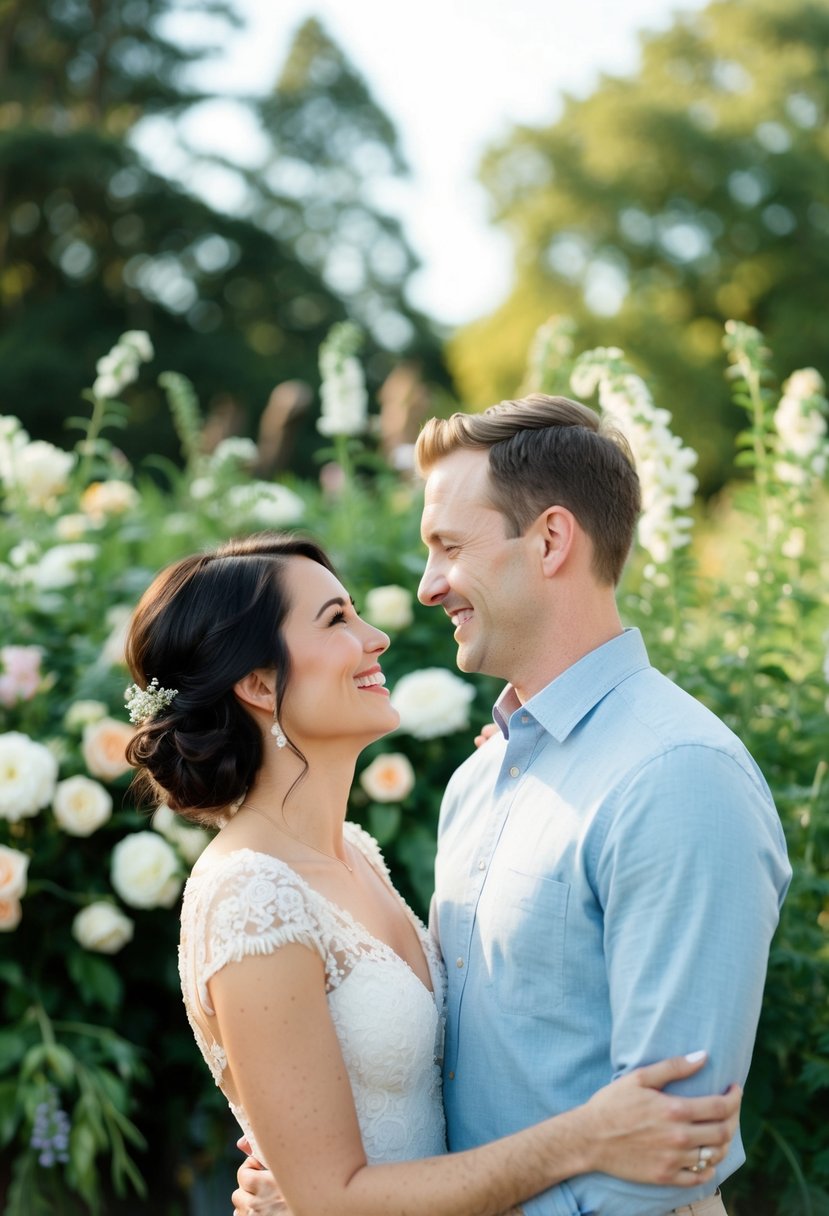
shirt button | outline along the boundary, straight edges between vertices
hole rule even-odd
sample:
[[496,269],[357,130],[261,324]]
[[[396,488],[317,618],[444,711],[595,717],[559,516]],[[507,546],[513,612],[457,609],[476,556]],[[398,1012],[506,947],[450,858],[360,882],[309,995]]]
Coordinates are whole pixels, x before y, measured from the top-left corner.
[[448,1074],[448,1079],[453,1080],[455,1079],[455,1075],[454,1071],[450,1071]]
[[459,958],[456,960],[456,964],[457,968],[462,969],[464,965],[464,961],[463,958]]
[[520,768],[516,766],[512,766],[509,770],[509,775],[514,778],[520,774]]
[[480,872],[486,869],[486,863],[482,858],[478,863],[478,868]]
[[525,714],[521,716],[521,722],[526,725],[529,721],[529,716]]

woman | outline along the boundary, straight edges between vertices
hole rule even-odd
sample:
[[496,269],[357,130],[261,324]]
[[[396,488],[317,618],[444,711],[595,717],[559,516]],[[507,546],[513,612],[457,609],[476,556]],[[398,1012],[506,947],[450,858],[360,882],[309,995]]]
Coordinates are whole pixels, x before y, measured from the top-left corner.
[[659,1094],[656,1088],[698,1069],[702,1060],[682,1059],[640,1070],[606,1088],[582,1107],[470,1152],[446,1154],[440,1088],[442,966],[436,946],[393,888],[374,840],[344,817],[360,750],[397,726],[379,661],[388,637],[361,620],[325,554],[312,542],[265,534],[185,559],[161,573],[142,598],[131,625],[126,654],[136,683],[127,699],[137,729],[128,758],[143,769],[152,791],[188,819],[222,826],[194,868],[183,897],[180,972],[187,1013],[199,1047],[259,1159],[275,1172],[293,1212],[342,1216],[426,1212],[433,1216],[496,1215],[574,1173],[597,1169],[631,1179],[692,1186],[707,1181],[735,1129],[739,1096],[679,1100]]

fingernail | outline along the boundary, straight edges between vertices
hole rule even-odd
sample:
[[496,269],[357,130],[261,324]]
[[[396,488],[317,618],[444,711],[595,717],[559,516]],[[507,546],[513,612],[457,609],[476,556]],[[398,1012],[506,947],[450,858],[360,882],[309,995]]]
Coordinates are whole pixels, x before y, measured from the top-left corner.
[[706,1057],[707,1053],[704,1049],[686,1054],[685,1059],[689,1062],[694,1063],[699,1061]]

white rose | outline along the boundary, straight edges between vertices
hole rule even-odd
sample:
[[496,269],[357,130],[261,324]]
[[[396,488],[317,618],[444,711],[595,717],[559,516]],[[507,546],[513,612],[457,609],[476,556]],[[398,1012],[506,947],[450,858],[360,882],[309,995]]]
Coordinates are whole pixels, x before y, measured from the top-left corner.
[[409,795],[414,785],[415,775],[411,763],[403,753],[387,753],[377,757],[360,775],[360,783],[370,798],[378,802],[399,802]]
[[134,922],[118,908],[110,902],[102,900],[91,904],[84,908],[75,916],[72,926],[72,933],[81,946],[88,950],[106,954],[114,954],[132,939],[134,932]]
[[102,785],[80,774],[58,782],[53,801],[53,812],[58,823],[68,835],[81,837],[89,836],[111,817],[112,809],[112,799]]
[[20,899],[25,893],[27,882],[27,873],[30,859],[26,854],[6,846],[0,845],[0,900]]
[[192,866],[198,858],[210,839],[210,834],[201,828],[186,826],[169,806],[163,804],[158,807],[153,816],[152,827],[178,849],[185,861]]
[[39,439],[16,451],[13,473],[13,480],[30,506],[42,509],[53,504],[56,498],[66,490],[71,470],[75,462],[75,455]]
[[64,719],[64,726],[69,731],[78,731],[87,725],[97,721],[107,716],[107,705],[103,702],[95,700],[80,700],[73,703],[66,712]]
[[153,831],[142,831],[121,840],[112,851],[111,878],[113,887],[126,904],[136,908],[171,907],[178,897],[182,883],[177,856],[169,843]]
[[132,609],[124,605],[116,605],[107,612],[106,622],[110,627],[110,632],[102,647],[102,657],[111,667],[126,666],[125,647],[129,625],[132,615]]
[[407,628],[413,622],[412,595],[408,590],[398,585],[387,585],[374,588],[367,593],[365,604],[365,617],[372,624],[381,629],[398,630]]
[[79,542],[57,545],[46,551],[37,563],[26,567],[24,572],[27,581],[44,591],[59,590],[70,586],[76,582],[78,567],[94,560],[98,553],[98,545],[86,542]]
[[469,723],[469,707],[475,695],[475,689],[445,668],[427,668],[406,675],[400,679],[391,695],[391,703],[400,715],[400,729],[416,738],[425,739],[451,734],[467,727]]
[[0,932],[6,932],[14,930],[20,922],[22,915],[22,908],[19,900],[15,898],[0,898]]
[[96,524],[102,524],[108,516],[123,514],[137,506],[140,500],[137,490],[128,482],[118,479],[111,479],[106,481],[91,483],[81,496],[80,504],[83,512]]
[[13,479],[16,462],[18,453],[30,443],[30,437],[15,416],[0,415],[0,481],[9,481]]
[[125,754],[126,745],[135,733],[130,725],[110,717],[106,717],[89,724],[84,728],[81,747],[83,759],[90,773],[95,777],[108,781],[115,780],[131,769]]
[[52,753],[45,747],[19,732],[8,732],[0,736],[0,817],[14,822],[22,818],[34,816],[51,801],[58,773],[58,763]]
[[81,513],[71,513],[60,516],[55,523],[55,533],[60,541],[70,543],[80,541],[89,532],[91,524],[89,518]]
[[232,487],[224,498],[228,514],[239,523],[251,523],[267,527],[282,527],[298,522],[304,514],[305,504],[298,495],[286,487],[275,483],[256,481],[250,483]]

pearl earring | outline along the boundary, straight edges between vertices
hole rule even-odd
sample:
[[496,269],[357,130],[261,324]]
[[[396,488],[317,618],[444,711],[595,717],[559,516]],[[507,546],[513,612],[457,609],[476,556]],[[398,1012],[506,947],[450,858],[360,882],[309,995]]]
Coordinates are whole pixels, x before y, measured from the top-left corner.
[[287,745],[287,740],[279,724],[275,719],[270,729],[270,733],[274,736],[277,748],[282,749]]

